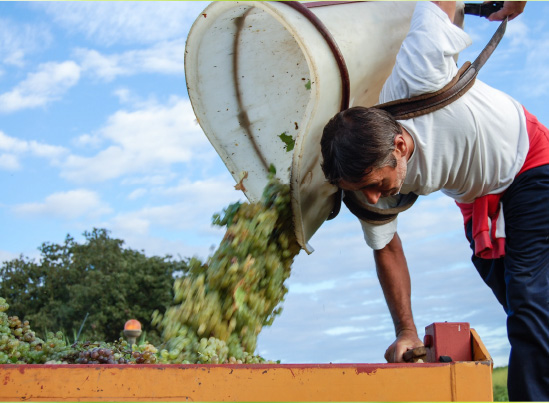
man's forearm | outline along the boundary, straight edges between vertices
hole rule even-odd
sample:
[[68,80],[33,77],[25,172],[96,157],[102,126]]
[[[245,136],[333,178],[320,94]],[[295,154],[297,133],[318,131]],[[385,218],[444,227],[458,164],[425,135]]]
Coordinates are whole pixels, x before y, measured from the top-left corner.
[[395,234],[393,240],[381,250],[374,251],[374,255],[378,277],[389,309],[393,320],[397,337],[404,331],[411,331],[417,334],[417,330],[414,323],[411,306],[411,290],[410,277],[401,242],[398,234]]

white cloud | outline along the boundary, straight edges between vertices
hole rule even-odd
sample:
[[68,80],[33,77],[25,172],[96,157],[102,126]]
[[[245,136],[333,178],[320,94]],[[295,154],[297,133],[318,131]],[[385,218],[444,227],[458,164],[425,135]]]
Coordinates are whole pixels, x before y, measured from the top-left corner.
[[[118,232],[125,234],[141,235],[142,236],[148,234],[150,228],[152,224],[150,218],[142,218],[137,214],[127,213],[129,214],[122,214],[115,218],[112,222],[111,228],[112,227]],[[140,212],[147,215],[148,211]]]
[[65,148],[60,146],[56,146],[40,143],[34,140],[29,141],[17,139],[18,138],[11,137],[0,131],[0,150],[11,152],[19,154],[28,153],[36,156],[53,159],[58,158],[65,154],[68,150]]
[[62,177],[77,182],[98,182],[121,177],[132,174],[147,175],[170,174],[169,168],[172,164],[187,163],[198,158],[204,153],[214,153],[197,123],[189,101],[175,98],[166,105],[155,104],[135,111],[121,110],[110,116],[106,125],[96,134],[109,145],[93,157],[70,155],[62,165]]
[[182,179],[177,185],[157,190],[160,195],[164,195],[177,196],[184,195],[187,200],[192,200],[197,202],[202,200],[206,206],[210,205],[211,201],[215,200],[214,205],[219,206],[219,203],[228,202],[232,202],[245,197],[242,192],[234,190],[234,181],[227,172],[223,172],[223,174],[215,177],[194,181],[187,178]]
[[129,75],[132,70],[140,68],[137,66],[121,66],[120,56],[116,55],[109,56],[105,56],[95,50],[77,49],[75,52],[75,57],[80,60],[81,65],[84,71],[91,71],[99,77],[109,81],[120,75]]
[[[210,178],[206,180],[194,182],[183,180],[181,184],[167,189],[162,187],[148,188],[138,188],[129,196],[136,196],[146,192],[142,197],[149,201],[157,199],[165,202],[160,205],[147,205],[139,207],[132,211],[128,209],[121,211],[103,224],[110,229],[133,248],[146,250],[147,254],[163,255],[167,254],[186,257],[198,256],[204,259],[211,253],[210,247],[219,243],[223,232],[222,228],[212,226],[211,218],[214,213],[219,212],[229,204],[243,198],[242,192],[234,190],[234,182],[228,173],[221,176]],[[172,200],[176,200],[171,204],[165,203]]]
[[104,55],[96,50],[85,49],[81,48],[75,50],[75,57],[80,61],[83,71],[87,72],[106,81],[110,81],[114,79],[118,76],[127,76],[142,73],[150,73],[171,74],[184,75],[184,67],[185,39],[177,39],[179,40],[167,41],[159,43],[148,49],[127,51],[119,54]]
[[151,43],[185,36],[192,23],[208,3],[200,2],[179,2],[65,2],[57,3],[53,2],[37,3],[36,7],[41,8],[53,17],[55,22],[73,32],[82,33],[95,42],[106,45],[120,44]]
[[11,154],[0,154],[0,169],[3,169],[9,171],[15,171],[21,168],[18,158],[15,155]]
[[142,197],[143,196],[147,193],[147,189],[142,188],[138,188],[133,191],[128,195],[128,199],[131,200],[135,200]]
[[332,279],[328,281],[316,282],[310,284],[296,283],[292,284],[292,292],[296,294],[310,294],[318,292],[324,290],[329,290],[334,288],[335,283]]
[[144,175],[128,178],[123,179],[121,182],[122,185],[136,185],[155,186],[159,186],[164,185],[172,180],[178,176],[173,173],[170,174],[162,174]]
[[16,138],[8,136],[4,133],[0,131],[0,150],[14,152],[23,152],[29,149],[28,143],[20,140]]
[[524,50],[524,46],[531,45],[531,41],[529,37],[531,31],[529,27],[523,20],[518,19],[507,25],[505,34],[507,39],[511,42],[509,45],[510,49],[519,50]]
[[364,332],[364,329],[350,326],[342,326],[340,327],[336,327],[325,330],[324,333],[331,336],[340,336],[346,334],[353,333]]
[[0,169],[13,170],[20,169],[20,157],[27,155],[44,158],[53,163],[57,162],[60,158],[69,152],[66,148],[59,146],[55,146],[38,142],[34,140],[28,141],[9,136],[0,131],[0,153]]
[[116,230],[126,232],[134,232],[145,236],[152,224],[157,228],[165,227],[167,226],[171,227],[175,226],[180,228],[185,226],[186,222],[184,219],[184,205],[164,205],[144,208],[137,211],[119,214],[112,220],[113,226]]
[[131,102],[135,98],[134,97],[131,91],[127,88],[119,88],[112,93],[118,98],[120,103],[126,103]]
[[135,221],[135,232],[119,232],[119,228],[113,228],[113,231],[119,239],[124,239],[126,245],[135,250],[141,250],[149,256],[162,256],[169,255],[177,257],[186,258],[194,256],[204,260],[212,253],[210,246],[217,245],[222,237],[221,233],[212,236],[207,239],[201,238],[194,242],[188,239],[177,237],[173,237],[167,238],[163,236],[156,236],[149,234],[146,237],[140,234],[149,232],[147,228],[140,228],[139,224],[148,225],[148,222],[140,223]]
[[[183,181],[186,183],[167,189],[161,188],[146,189],[146,196],[150,198],[155,196],[163,200],[176,199],[176,203],[142,207],[132,211],[121,212],[104,224],[133,248],[146,250],[147,254],[180,256],[185,257],[197,256],[204,260],[212,252],[211,247],[219,244],[225,230],[211,225],[211,218],[214,213],[219,212],[230,203],[243,198],[242,193],[234,190],[232,179],[228,173],[223,176],[196,182]],[[135,193],[141,194],[144,189],[138,188]],[[166,233],[173,234],[166,238]]]
[[29,54],[48,47],[52,40],[51,34],[48,28],[42,24],[19,24],[5,18],[0,18],[0,63],[20,67],[25,64],[25,57]]
[[524,80],[520,82],[522,91],[526,97],[546,97],[549,93],[549,73],[546,68],[549,62],[549,35],[545,32],[540,32],[536,39],[530,41],[531,45],[524,62],[524,69],[519,73],[524,76]]
[[36,72],[28,74],[26,79],[21,82],[10,91],[0,95],[0,112],[8,113],[23,109],[39,107],[59,99],[65,92],[77,83],[80,77],[80,69],[78,65],[70,60],[65,62],[59,63],[50,62],[40,65]]
[[73,144],[78,147],[91,148],[97,148],[102,144],[102,140],[100,136],[89,134],[83,134],[72,141],[72,145]]
[[[158,197],[174,196],[182,201],[171,204],[148,206],[137,210],[119,214],[113,218],[112,225],[118,232],[128,233],[138,229],[141,234],[147,234],[149,229],[153,227],[159,230],[174,230],[179,232],[183,235],[183,231],[188,231],[187,234],[193,233],[193,237],[202,234],[212,234],[211,221],[212,215],[220,211],[228,205],[242,198],[242,193],[235,190],[230,179],[227,175],[220,178],[213,178],[201,181],[191,182],[185,179],[180,185],[167,189],[159,188],[153,189],[148,193],[153,193]],[[141,196],[145,193],[147,189],[139,188],[130,194],[130,198]]]
[[110,213],[112,210],[107,204],[101,201],[99,195],[92,191],[84,189],[79,189],[70,191],[54,193],[46,197],[44,201],[39,203],[27,203],[18,205],[13,207],[13,211],[17,214],[25,216],[39,216],[60,218],[70,220],[82,217],[98,217],[102,215]]

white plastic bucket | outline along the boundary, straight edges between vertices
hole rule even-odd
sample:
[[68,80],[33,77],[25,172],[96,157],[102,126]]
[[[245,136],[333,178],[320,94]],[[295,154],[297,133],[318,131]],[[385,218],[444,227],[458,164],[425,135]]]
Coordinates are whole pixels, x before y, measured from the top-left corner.
[[[313,24],[299,12],[283,2],[224,2],[212,2],[195,21],[188,36],[185,59],[185,68],[189,97],[201,127],[237,182],[242,181],[247,198],[253,202],[259,199],[266,184],[268,166],[273,163],[280,181],[291,184],[292,204],[296,237],[301,246],[309,253],[313,250],[308,242],[332,211],[336,188],[326,182],[321,167],[320,140],[324,124],[341,109],[342,79],[336,59],[325,38]],[[346,63],[350,82],[350,105],[370,106],[377,103],[380,90],[391,71],[398,50],[408,30],[415,2],[342,2],[338,4],[309,8],[326,27],[337,44]],[[296,141],[292,151],[280,137],[283,133]]]

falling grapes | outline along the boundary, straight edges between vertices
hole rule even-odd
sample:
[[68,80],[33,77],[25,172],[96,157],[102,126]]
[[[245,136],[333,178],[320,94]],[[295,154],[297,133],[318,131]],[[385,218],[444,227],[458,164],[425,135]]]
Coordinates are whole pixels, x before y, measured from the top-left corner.
[[204,264],[197,259],[190,260],[190,274],[174,282],[174,304],[163,314],[155,313],[153,321],[162,331],[166,347],[161,353],[161,358],[167,362],[199,362],[206,363],[247,362],[262,361],[254,355],[258,335],[264,326],[268,326],[281,311],[281,305],[287,292],[284,282],[289,277],[291,265],[300,248],[295,238],[292,223],[289,186],[283,185],[272,175],[259,203],[236,203],[225,209],[224,214],[214,216],[214,224],[227,227],[225,235],[215,253]]

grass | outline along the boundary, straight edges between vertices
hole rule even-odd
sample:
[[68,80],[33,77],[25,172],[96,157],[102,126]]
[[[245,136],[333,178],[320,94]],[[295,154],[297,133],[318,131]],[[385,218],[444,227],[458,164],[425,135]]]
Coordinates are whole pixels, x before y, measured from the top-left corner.
[[498,367],[493,369],[492,377],[493,381],[493,393],[494,397],[493,400],[494,402],[509,401],[507,389],[507,379],[508,367],[506,366],[504,367]]

